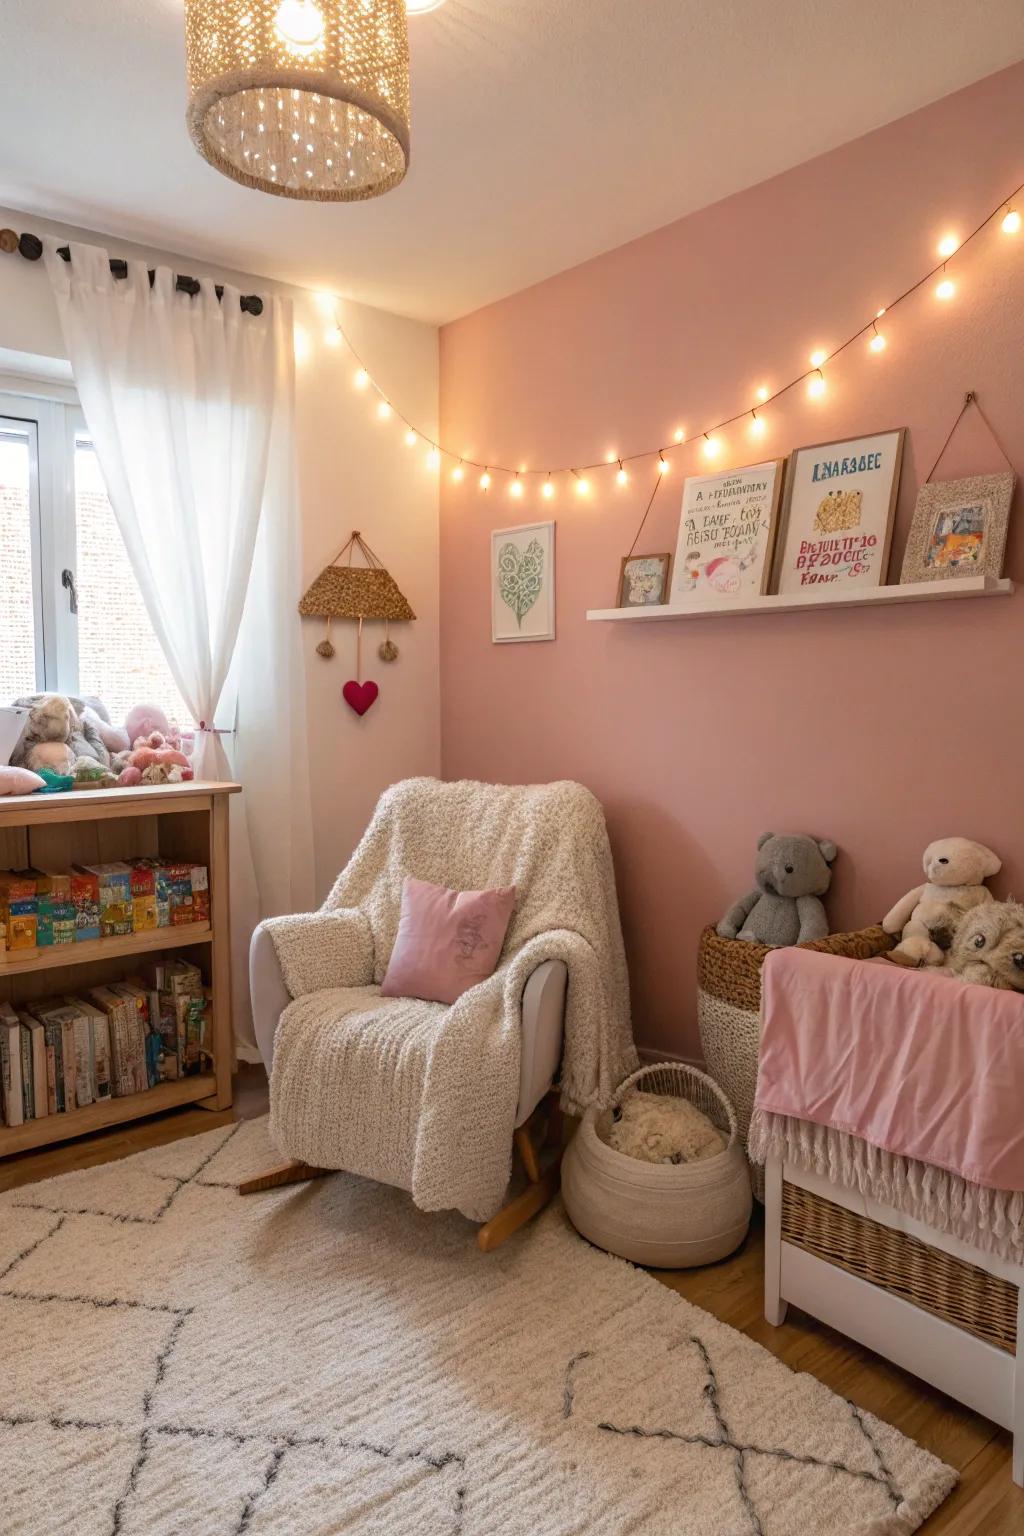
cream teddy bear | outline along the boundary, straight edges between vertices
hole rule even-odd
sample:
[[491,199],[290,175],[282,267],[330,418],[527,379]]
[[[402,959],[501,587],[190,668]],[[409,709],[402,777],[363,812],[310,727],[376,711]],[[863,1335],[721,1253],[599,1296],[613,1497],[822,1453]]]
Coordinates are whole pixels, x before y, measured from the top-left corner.
[[1001,861],[993,851],[981,844],[965,838],[953,837],[932,842],[925,850],[922,863],[928,881],[906,894],[883,919],[882,927],[888,934],[901,934],[901,941],[888,955],[889,959],[906,966],[941,965],[952,940],[952,935],[964,914],[982,903],[994,900],[992,894],[981,882],[1000,871]]

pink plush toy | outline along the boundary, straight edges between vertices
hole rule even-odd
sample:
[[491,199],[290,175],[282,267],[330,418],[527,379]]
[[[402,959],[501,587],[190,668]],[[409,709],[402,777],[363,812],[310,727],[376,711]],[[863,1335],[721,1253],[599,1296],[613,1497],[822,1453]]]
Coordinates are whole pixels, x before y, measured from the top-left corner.
[[144,744],[149,744],[148,739],[155,734],[160,734],[162,744],[180,751],[181,743],[180,732],[170,723],[164,713],[155,706],[143,704],[135,707],[128,712],[125,721],[125,730],[132,746],[138,746],[141,738],[147,739]]
[[0,765],[0,796],[31,794],[44,787],[45,781],[40,775],[24,767],[16,766]]

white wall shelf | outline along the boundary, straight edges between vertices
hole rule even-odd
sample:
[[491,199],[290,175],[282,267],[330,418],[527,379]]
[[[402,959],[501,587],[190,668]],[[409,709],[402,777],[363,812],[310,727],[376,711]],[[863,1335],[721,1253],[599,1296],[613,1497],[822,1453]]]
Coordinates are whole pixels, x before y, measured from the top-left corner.
[[725,600],[711,604],[693,605],[665,604],[643,608],[612,608],[588,610],[586,617],[590,622],[651,622],[702,617],[732,617],[758,614],[795,612],[811,609],[866,608],[873,606],[991,596],[1009,596],[1015,586],[1010,579],[985,576],[971,576],[898,585],[854,588],[837,596],[819,589],[781,595],[767,595],[741,601]]

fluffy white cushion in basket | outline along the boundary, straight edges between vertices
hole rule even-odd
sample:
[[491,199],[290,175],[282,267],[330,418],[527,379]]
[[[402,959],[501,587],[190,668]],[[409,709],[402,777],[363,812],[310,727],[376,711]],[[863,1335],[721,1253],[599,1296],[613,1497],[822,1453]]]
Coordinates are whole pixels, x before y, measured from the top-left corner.
[[649,1162],[676,1164],[704,1159],[721,1153],[726,1148],[726,1140],[705,1114],[687,1100],[667,1095],[638,1091],[629,1095],[621,1106],[608,1131],[607,1142],[616,1150],[628,1156]]

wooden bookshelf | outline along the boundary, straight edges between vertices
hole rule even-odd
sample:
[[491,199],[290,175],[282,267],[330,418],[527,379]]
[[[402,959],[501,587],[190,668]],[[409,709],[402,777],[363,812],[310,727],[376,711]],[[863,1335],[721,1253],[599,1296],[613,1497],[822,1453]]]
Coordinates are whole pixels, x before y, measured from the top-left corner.
[[0,1159],[192,1102],[216,1112],[231,1108],[233,1052],[230,968],[229,841],[229,797],[241,788],[231,783],[192,782],[187,784],[0,798],[0,869],[69,870],[73,864],[92,864],[141,857],[158,857],[207,866],[210,886],[210,921],[42,949],[23,958],[11,951],[0,963],[0,999],[28,1009],[40,997],[77,991],[127,977],[140,959],[172,950],[182,951],[203,969],[204,981],[212,988],[213,1072],[159,1084],[142,1093],[113,1098],[62,1114],[48,1115],[16,1127],[0,1126]]

